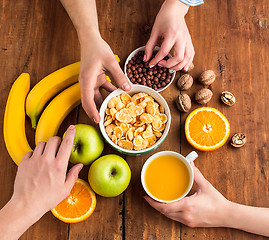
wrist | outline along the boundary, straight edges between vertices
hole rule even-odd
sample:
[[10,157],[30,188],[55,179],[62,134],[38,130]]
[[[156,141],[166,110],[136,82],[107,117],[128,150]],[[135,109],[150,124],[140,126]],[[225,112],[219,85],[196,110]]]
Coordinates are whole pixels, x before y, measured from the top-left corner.
[[179,15],[180,16],[186,17],[184,16],[187,14],[189,7],[189,6],[178,0],[165,0],[164,3],[166,5],[167,5],[173,9],[175,9],[176,8]]
[[94,38],[101,38],[101,36],[99,30],[95,28],[82,28],[84,29],[77,30],[79,40],[81,45],[85,42],[85,43],[89,43],[90,40]]
[[35,206],[34,206],[30,203],[26,203],[21,199],[17,199],[12,197],[6,205],[6,207],[12,211],[16,216],[20,216],[27,217],[27,223],[29,223],[31,225],[40,219],[46,212],[46,211],[42,209]]
[[41,218],[41,217],[44,213],[39,212],[38,210],[34,208],[30,208],[30,207],[26,205],[25,206],[23,201],[17,200],[13,198],[1,209],[0,214],[0,225],[1,239],[19,239],[20,236],[32,225]]
[[238,209],[240,208],[240,204],[235,203],[227,200],[227,204],[225,208],[224,210],[223,208],[222,221],[221,227],[234,228],[238,227],[236,226],[238,222],[238,216],[239,218]]

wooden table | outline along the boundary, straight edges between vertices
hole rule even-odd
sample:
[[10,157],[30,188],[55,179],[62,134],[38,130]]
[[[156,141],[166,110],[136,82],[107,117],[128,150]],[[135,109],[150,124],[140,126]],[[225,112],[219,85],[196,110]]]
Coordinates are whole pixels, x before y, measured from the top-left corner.
[[[208,106],[217,108],[227,116],[231,125],[231,134],[242,131],[247,137],[247,144],[242,148],[236,149],[227,144],[217,151],[207,153],[198,151],[199,157],[196,164],[208,180],[227,198],[242,204],[269,207],[269,152],[268,143],[269,121],[269,96],[268,92],[269,72],[269,0],[232,1],[208,0],[204,5],[190,9],[186,19],[196,51],[194,63],[196,68],[191,73],[196,80],[203,70],[212,69],[218,74],[217,81],[211,86],[214,96]],[[2,126],[5,105],[10,88],[13,82],[21,72],[29,72],[31,76],[31,87],[48,74],[80,59],[80,47],[76,33],[68,16],[58,0],[28,0],[12,1],[2,0],[0,4],[0,53],[1,93],[0,98],[1,124]],[[126,156],[132,172],[131,182],[125,193],[115,198],[107,198],[97,197],[97,206],[93,215],[86,221],[75,224],[65,224],[54,217],[50,212],[46,214],[23,235],[21,239],[128,239],[211,239],[266,239],[255,235],[236,230],[220,228],[190,228],[168,219],[150,207],[143,198],[144,194],[140,181],[140,171],[144,162],[152,153],[136,157]],[[120,56],[122,67],[128,54],[134,49],[145,44],[149,37],[150,29],[163,0],[149,0],[123,1],[101,0],[97,2],[100,30],[103,37],[109,44],[114,52]],[[184,133],[184,122],[187,114],[182,114],[175,108],[174,100],[179,93],[175,82],[162,94],[169,104],[172,114],[172,124],[170,133],[164,142],[155,152],[162,150],[173,150],[185,155],[194,149],[187,143]],[[6,150],[1,127],[0,207],[4,206],[12,194],[14,180],[17,168],[10,158]],[[60,137],[69,124],[82,123],[92,124],[80,106],[71,113],[63,123],[59,132]],[[229,90],[235,94],[237,101],[233,107],[227,107],[219,101],[222,90]],[[27,118],[27,137],[34,148],[34,132],[30,127],[30,122]],[[188,92],[191,96],[202,86],[197,83]],[[80,177],[87,180],[88,167],[84,167]],[[117,153],[107,146],[104,153]],[[198,108],[198,104],[193,104],[192,109]]]

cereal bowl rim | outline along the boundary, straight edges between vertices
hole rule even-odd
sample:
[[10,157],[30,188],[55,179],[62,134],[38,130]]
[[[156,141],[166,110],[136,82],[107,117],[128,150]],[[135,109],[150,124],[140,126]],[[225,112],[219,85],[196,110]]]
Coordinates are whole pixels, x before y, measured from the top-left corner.
[[[145,86],[137,85],[132,85],[132,89],[128,92],[124,91],[123,90],[118,88],[109,94],[105,99],[102,104],[99,112],[101,118],[99,123],[99,127],[102,134],[105,139],[112,147],[120,152],[124,153],[128,155],[139,155],[147,153],[157,148],[164,140],[167,136],[170,129],[171,123],[171,115],[169,107],[166,101],[161,95],[161,94],[150,88]],[[127,93],[129,94],[131,92],[135,93],[144,92],[148,94],[153,97],[156,102],[164,107],[165,111],[165,113],[167,116],[167,120],[165,128],[161,137],[151,146],[145,149],[139,150],[131,150],[125,149],[117,145],[110,139],[105,130],[104,121],[105,112],[107,107],[108,102],[114,97],[118,96],[123,93]],[[162,103],[161,103],[153,96],[151,94],[158,96],[161,99]]]
[[[140,47],[132,51],[127,58],[124,65],[124,73],[128,80],[131,85],[136,85],[132,83],[129,78],[127,74],[126,69],[128,67],[126,67],[129,61],[134,56],[140,51],[144,51],[145,50],[145,46],[141,46],[143,47]],[[174,72],[171,72],[172,76],[170,83],[169,83],[164,87],[162,87],[156,90],[152,89],[155,91],[159,93],[160,92],[166,89],[170,86],[174,79],[176,75],[176,71],[172,71]],[[160,47],[155,45],[154,50],[160,50]],[[173,56],[169,53],[168,56],[170,58]],[[144,86],[142,85],[138,84],[141,86]]]

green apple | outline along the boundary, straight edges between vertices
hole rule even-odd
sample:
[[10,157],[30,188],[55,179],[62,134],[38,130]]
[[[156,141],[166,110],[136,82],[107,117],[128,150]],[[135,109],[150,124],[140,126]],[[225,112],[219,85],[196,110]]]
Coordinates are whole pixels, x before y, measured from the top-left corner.
[[93,126],[85,124],[77,124],[76,126],[75,124],[76,130],[75,137],[74,139],[72,151],[70,157],[70,162],[75,163],[73,164],[81,163],[85,165],[89,165],[90,164],[100,156],[104,148],[104,143],[100,134],[99,133]]
[[117,155],[113,154],[109,154],[101,157],[94,162],[90,167],[88,175],[88,179],[91,186],[93,190],[98,194],[105,197],[113,197],[117,196],[123,192],[128,186],[131,178],[131,171],[127,163],[124,159]]

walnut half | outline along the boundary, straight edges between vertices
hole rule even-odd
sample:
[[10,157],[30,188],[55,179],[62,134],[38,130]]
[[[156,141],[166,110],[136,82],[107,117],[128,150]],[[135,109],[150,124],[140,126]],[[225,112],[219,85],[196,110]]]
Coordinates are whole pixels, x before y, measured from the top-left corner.
[[242,147],[246,142],[246,136],[242,133],[237,133],[233,135],[231,145],[234,147]]
[[221,95],[221,99],[223,103],[229,106],[231,106],[235,104],[236,100],[234,96],[231,92],[225,91],[223,91]]

